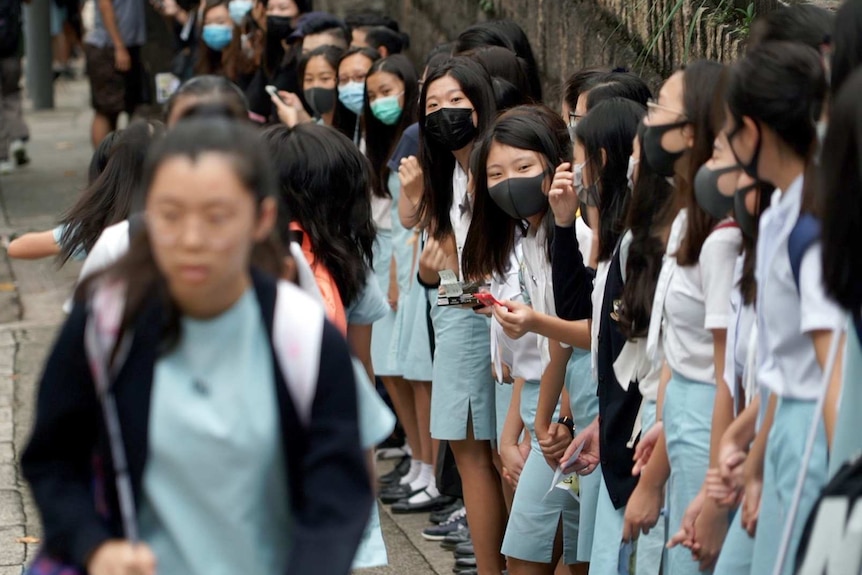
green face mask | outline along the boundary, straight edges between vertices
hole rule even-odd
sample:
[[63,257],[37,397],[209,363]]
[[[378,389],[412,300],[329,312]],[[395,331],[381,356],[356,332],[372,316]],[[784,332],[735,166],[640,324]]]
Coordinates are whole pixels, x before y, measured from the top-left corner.
[[371,111],[374,116],[383,123],[390,126],[396,124],[400,118],[402,113],[402,107],[399,102],[400,93],[396,95],[379,98],[370,104]]

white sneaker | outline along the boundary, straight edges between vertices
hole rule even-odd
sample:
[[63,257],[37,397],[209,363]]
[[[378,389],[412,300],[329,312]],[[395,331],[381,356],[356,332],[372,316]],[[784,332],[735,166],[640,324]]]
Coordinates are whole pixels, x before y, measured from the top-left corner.
[[4,160],[0,162],[0,175],[8,175],[14,172],[16,168],[15,160]]

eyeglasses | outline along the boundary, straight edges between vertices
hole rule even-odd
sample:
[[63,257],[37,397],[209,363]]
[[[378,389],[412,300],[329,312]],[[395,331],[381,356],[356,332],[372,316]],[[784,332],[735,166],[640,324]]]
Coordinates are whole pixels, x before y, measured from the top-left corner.
[[579,120],[583,119],[583,115],[580,115],[574,112],[570,111],[568,114],[569,119],[568,123],[569,127],[576,127]]
[[674,109],[660,104],[654,99],[649,99],[647,102],[648,114],[658,110],[662,110],[685,118],[685,112]]

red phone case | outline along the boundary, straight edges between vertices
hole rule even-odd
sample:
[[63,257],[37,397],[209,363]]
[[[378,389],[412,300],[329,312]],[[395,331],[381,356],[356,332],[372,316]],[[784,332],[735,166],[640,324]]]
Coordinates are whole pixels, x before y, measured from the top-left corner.
[[489,307],[495,305],[502,305],[492,294],[485,292],[482,292],[474,294],[477,300],[484,305]]

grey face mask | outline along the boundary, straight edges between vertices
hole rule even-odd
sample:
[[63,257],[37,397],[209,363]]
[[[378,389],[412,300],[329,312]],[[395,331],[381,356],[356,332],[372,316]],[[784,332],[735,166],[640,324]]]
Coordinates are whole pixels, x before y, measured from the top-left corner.
[[538,176],[510,178],[490,187],[488,191],[491,198],[504,212],[514,219],[524,219],[542,212],[547,209],[548,200],[543,190],[544,181],[547,174],[544,172]]
[[583,171],[586,163],[575,164],[573,169],[574,175],[574,186],[580,203],[585,206],[596,207],[597,205],[597,188],[596,183],[585,187],[583,180]]
[[[733,198],[734,218],[744,235],[752,239],[757,237],[757,234],[759,221],[757,216],[750,213],[746,207],[745,202],[747,195],[758,188],[758,184],[755,183],[736,190]],[[765,196],[760,195],[760,201],[766,200]]]
[[720,220],[725,219],[734,207],[734,197],[722,194],[719,187],[719,180],[722,175],[742,170],[740,166],[734,166],[713,170],[705,164],[699,168],[694,180],[694,189],[696,199],[701,208],[714,218]]

